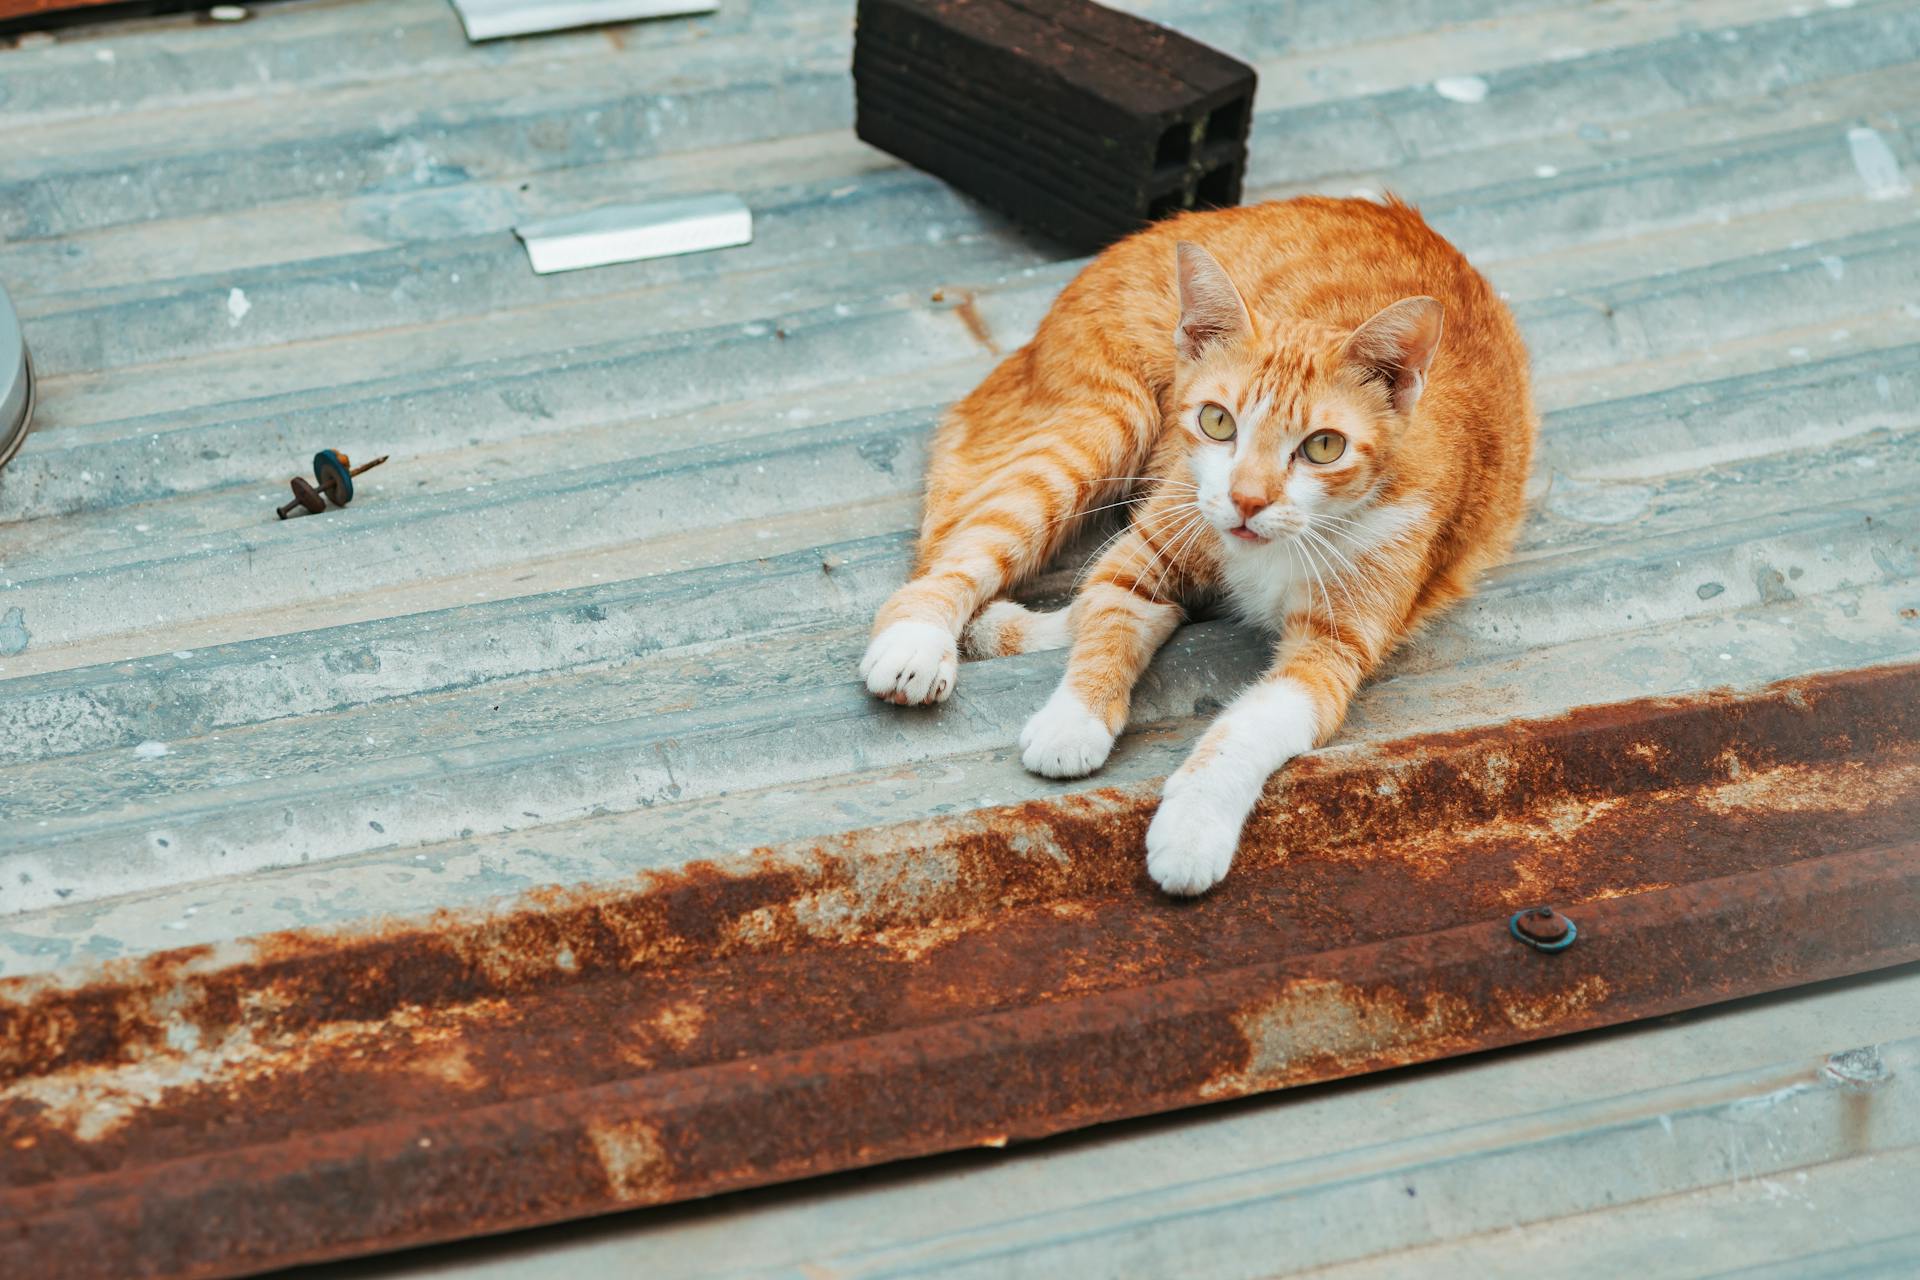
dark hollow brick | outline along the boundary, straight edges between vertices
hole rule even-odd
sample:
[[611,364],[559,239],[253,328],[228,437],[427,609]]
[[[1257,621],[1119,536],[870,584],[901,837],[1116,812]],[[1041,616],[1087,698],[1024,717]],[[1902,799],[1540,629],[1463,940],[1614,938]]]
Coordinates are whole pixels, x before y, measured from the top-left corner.
[[859,0],[853,68],[856,91],[856,131],[862,139],[942,178],[1002,214],[1084,251],[1097,249],[1151,221],[1184,209],[1237,203],[1241,194],[1256,77],[1250,66],[1168,29],[1085,0]]

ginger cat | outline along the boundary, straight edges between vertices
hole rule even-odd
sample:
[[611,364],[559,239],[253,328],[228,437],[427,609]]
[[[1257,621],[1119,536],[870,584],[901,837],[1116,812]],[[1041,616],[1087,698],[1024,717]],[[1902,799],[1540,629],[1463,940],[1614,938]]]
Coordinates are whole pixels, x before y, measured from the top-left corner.
[[[1031,343],[1010,356],[946,417],[934,441],[915,576],[880,609],[860,671],[874,695],[902,705],[943,701],[954,689],[961,629],[975,657],[1072,644],[1064,680],[1020,735],[1025,767],[1049,777],[1083,777],[1103,764],[1126,721],[1134,683],[1192,606],[1216,600],[1277,636],[1270,669],[1224,711],[1169,780],[1145,841],[1149,875],[1169,894],[1201,894],[1226,876],[1245,821],[1275,770],[1336,732],[1358,685],[1426,617],[1467,593],[1477,576],[1506,553],[1520,521],[1537,422],[1524,347],[1508,309],[1464,258],[1403,202],[1307,198],[1174,217],[1105,250],[1059,296]],[[1114,502],[1132,503],[1131,523],[1098,557],[1069,609],[1046,615],[997,598],[1040,569],[1088,514]]]

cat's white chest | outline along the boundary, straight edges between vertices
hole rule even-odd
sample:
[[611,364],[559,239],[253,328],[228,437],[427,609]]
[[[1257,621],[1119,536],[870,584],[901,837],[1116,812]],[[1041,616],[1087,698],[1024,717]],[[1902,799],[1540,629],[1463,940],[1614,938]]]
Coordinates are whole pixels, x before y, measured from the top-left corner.
[[1288,613],[1306,602],[1311,579],[1297,554],[1274,545],[1236,553],[1237,548],[1228,548],[1223,560],[1223,583],[1227,603],[1234,613],[1249,623],[1274,630],[1281,629]]

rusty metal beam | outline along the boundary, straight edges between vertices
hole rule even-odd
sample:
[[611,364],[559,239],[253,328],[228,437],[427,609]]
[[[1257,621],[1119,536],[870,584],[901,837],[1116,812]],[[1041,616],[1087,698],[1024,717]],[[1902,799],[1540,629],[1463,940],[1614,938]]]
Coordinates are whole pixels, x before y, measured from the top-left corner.
[[[1217,895],[1184,905],[1153,894],[1136,857],[1153,792],[1135,787],[747,855],[610,890],[541,892],[490,916],[446,917],[345,934],[296,933],[106,965],[83,984],[55,977],[0,982],[0,1273],[41,1277],[214,1276],[659,1203],[970,1145],[987,1144],[1599,1026],[1920,958],[1920,666],[1803,679],[1759,691],[1586,709],[1557,718],[1321,754],[1296,764],[1253,819],[1250,854]],[[1514,910],[1549,900],[1578,923],[1578,942],[1557,955],[1522,947],[1506,929]]]

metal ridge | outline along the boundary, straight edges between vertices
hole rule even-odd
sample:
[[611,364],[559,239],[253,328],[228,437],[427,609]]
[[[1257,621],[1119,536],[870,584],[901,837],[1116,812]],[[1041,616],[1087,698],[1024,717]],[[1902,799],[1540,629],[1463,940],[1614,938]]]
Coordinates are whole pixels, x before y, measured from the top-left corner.
[[33,368],[16,313],[4,287],[0,285],[0,467],[4,467],[17,453],[27,434],[34,407],[34,385]]
[[[1920,958],[1920,664],[1800,678],[1758,690],[1629,703],[1307,757],[1254,815],[1246,861],[1218,895],[1188,906],[1157,898],[1134,857],[1154,790],[1129,787],[746,853],[613,887],[536,891],[493,913],[437,916],[336,933],[310,930],[108,964],[89,973],[0,981],[0,1270],[42,1276],[212,1276],[541,1223],[1065,1129],[1599,1026]],[[1578,922],[1578,944],[1555,955],[1520,946],[1507,932],[1512,911],[1547,901]]]

